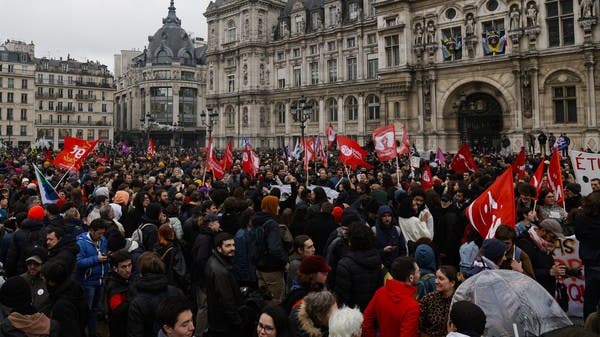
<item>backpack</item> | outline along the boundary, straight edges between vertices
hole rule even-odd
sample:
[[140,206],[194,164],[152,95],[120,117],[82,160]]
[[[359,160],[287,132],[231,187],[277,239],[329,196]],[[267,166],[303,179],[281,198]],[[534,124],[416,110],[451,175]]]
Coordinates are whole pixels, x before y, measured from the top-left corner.
[[140,247],[143,247],[143,229],[147,227],[147,226],[151,226],[155,224],[149,223],[145,223],[137,228],[132,234],[131,238],[132,240],[137,242]]
[[258,263],[260,258],[266,256],[268,252],[267,238],[268,234],[268,230],[265,223],[261,226],[252,227],[249,233],[249,242],[248,244],[250,261],[256,266]]
[[430,278],[435,278],[435,274],[433,273],[429,273],[427,274],[422,276],[419,281],[417,287],[417,289],[423,289],[425,294],[431,293],[431,292],[435,291],[435,285],[432,286],[431,282],[427,282]]

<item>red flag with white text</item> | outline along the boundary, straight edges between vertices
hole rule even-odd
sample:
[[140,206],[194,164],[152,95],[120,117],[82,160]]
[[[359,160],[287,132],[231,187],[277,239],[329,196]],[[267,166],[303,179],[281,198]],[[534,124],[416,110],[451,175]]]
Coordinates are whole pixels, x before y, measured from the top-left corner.
[[431,171],[428,163],[427,162],[424,166],[421,178],[421,185],[424,190],[428,190],[433,188],[433,179]]
[[463,143],[463,144],[459,150],[455,155],[452,160],[451,165],[451,169],[458,173],[463,173],[467,171],[473,172],[477,171],[477,165],[474,160],[467,143]]
[[327,144],[327,149],[329,149],[335,140],[336,138],[336,133],[331,123],[328,124],[330,125],[326,128]]
[[214,142],[212,138],[212,136],[209,141],[209,143],[207,155],[207,160],[206,165],[207,169],[211,170],[213,174],[216,179],[220,179],[222,178],[224,174],[224,170],[222,165],[220,161],[217,160],[214,154]]
[[153,139],[151,138],[149,138],[148,146],[147,151],[147,157],[152,158],[156,152],[156,151]]
[[326,168],[328,167],[327,157],[325,152],[323,144],[321,143],[321,139],[318,135],[316,138],[315,145],[315,150],[317,154],[317,155],[321,160],[322,165]]
[[529,183],[531,185],[535,187],[536,191],[536,197],[540,192],[543,187],[543,184],[542,186],[545,164],[544,160],[542,159],[539,164],[536,170]]
[[375,150],[377,154],[378,159],[383,162],[390,160],[395,159],[397,155],[396,150],[395,129],[394,125],[388,125],[377,128],[373,132],[372,138]]
[[402,129],[402,136],[400,146],[397,151],[398,155],[406,154],[410,154],[411,150],[411,147],[408,135],[406,124],[403,124]]
[[260,165],[260,161],[258,157],[254,152],[250,145],[246,144],[243,151],[242,160],[242,170],[246,173],[251,177],[256,176]]
[[350,138],[343,136],[337,135],[337,141],[339,152],[339,160],[354,169],[360,166],[364,167],[368,169],[372,168],[372,165],[371,165],[365,161],[368,152],[361,148],[359,144],[355,141]]
[[483,238],[493,238],[496,230],[501,224],[505,224],[515,229],[516,221],[516,212],[514,191],[512,169],[508,168],[505,172],[496,179],[494,183],[469,205],[465,211],[465,215],[469,221]]
[[71,137],[65,137],[63,150],[56,156],[53,162],[55,166],[60,168],[74,171],[78,171],[81,165],[85,159],[94,148],[99,140],[95,140],[91,142],[85,141],[87,140]]
[[550,189],[553,193],[557,204],[562,206],[564,203],[564,193],[562,173],[560,162],[561,158],[558,148],[554,147],[547,173],[548,177],[548,184]]
[[513,171],[513,175],[516,174],[519,179],[524,178],[527,174],[527,173],[525,169],[526,161],[526,154],[525,147],[521,147],[521,150],[517,157],[511,166]]
[[305,138],[302,145],[304,150],[304,168],[306,171],[311,161],[315,161],[317,155],[315,149],[315,139],[313,138]]

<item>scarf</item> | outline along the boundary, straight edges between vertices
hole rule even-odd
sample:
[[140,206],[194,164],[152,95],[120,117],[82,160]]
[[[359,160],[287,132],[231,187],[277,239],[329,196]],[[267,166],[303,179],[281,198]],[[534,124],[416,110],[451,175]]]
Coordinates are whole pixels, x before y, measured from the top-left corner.
[[549,242],[540,237],[535,229],[537,228],[536,226],[532,226],[528,231],[528,233],[530,237],[538,248],[543,252],[546,254],[550,254],[551,252],[555,247],[554,243]]

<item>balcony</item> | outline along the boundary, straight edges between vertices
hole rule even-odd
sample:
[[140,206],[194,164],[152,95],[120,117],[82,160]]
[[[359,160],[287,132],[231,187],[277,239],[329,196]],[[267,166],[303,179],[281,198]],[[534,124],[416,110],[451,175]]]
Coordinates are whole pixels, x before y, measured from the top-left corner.
[[108,127],[112,126],[112,122],[108,121],[105,122],[101,121],[90,121],[92,122],[85,121],[81,121],[71,120],[67,121],[63,120],[61,121],[45,119],[41,120],[37,118],[34,122],[34,125],[45,126],[60,126],[83,127],[88,126],[99,127],[97,126],[104,127]]
[[97,100],[97,96],[95,95],[89,95],[77,94],[76,97],[76,99],[80,100],[84,100],[93,101]]
[[36,92],[35,97],[35,98],[40,99],[54,99],[59,98],[57,94],[42,93]]
[[54,110],[54,111],[59,112],[75,112],[75,109],[72,107],[59,107],[57,106]]

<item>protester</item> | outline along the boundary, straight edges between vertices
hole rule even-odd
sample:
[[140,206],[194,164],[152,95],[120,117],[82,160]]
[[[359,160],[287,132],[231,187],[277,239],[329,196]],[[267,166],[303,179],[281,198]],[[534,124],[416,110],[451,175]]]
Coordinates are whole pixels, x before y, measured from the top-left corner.
[[319,292],[312,292],[305,297],[301,304],[296,307],[290,315],[292,324],[296,337],[327,337],[329,320],[332,313],[337,309],[336,297],[328,291],[321,291]]
[[194,332],[194,326],[193,321],[192,308],[185,297],[170,297],[163,300],[159,305],[156,312],[156,321],[160,327],[158,334],[158,337],[192,337]]
[[27,272],[20,275],[28,284],[31,289],[31,296],[32,300],[31,303],[37,311],[49,315],[51,307],[50,297],[47,288],[46,280],[41,276],[41,269],[47,257],[46,251],[40,247],[34,247],[29,253],[26,260],[27,268]]
[[322,291],[325,287],[327,277],[332,268],[328,265],[323,257],[317,255],[313,255],[304,258],[297,270],[297,276],[289,294],[281,303],[282,307],[289,313],[296,307],[308,293]]
[[485,331],[486,321],[486,316],[483,310],[477,305],[467,301],[457,301],[451,308],[448,320],[448,327],[449,333],[446,337],[481,337]]
[[511,227],[503,224],[496,229],[495,238],[503,242],[507,248],[505,255],[506,259],[500,265],[500,269],[505,269],[512,270],[523,273],[530,277],[535,279],[535,275],[533,269],[529,256],[521,249],[515,245],[516,243],[516,231]]
[[356,308],[343,307],[333,312],[329,319],[329,337],[360,337],[362,333],[363,316],[360,310]]
[[538,209],[537,211],[539,220],[542,221],[549,218],[553,219],[557,221],[561,224],[565,221],[567,217],[567,213],[561,206],[556,203],[556,199],[554,193],[550,190],[541,190],[539,194],[538,205]]
[[419,327],[420,332],[430,337],[442,337],[446,336],[448,326],[447,321],[451,303],[454,292],[461,282],[457,271],[455,267],[442,264],[436,272],[435,283],[435,291],[424,296],[420,301],[420,306],[421,310],[420,314]]
[[307,235],[302,234],[294,237],[294,249],[293,253],[289,257],[289,266],[287,272],[287,278],[286,283],[288,292],[290,291],[296,281],[298,267],[301,265],[302,260],[306,257],[311,256],[315,254],[315,247],[313,242],[311,238]]
[[378,207],[377,216],[377,220],[373,231],[375,235],[376,241],[375,245],[379,251],[384,266],[389,267],[394,259],[407,254],[405,237],[395,221],[394,215],[392,209],[386,205]]
[[415,261],[419,266],[421,272],[421,276],[417,285],[417,295],[419,299],[423,298],[426,295],[434,291],[436,287],[436,265],[435,254],[432,248],[427,244],[420,244],[415,251]]
[[256,333],[258,337],[293,337],[295,336],[290,323],[288,316],[281,307],[274,305],[269,305],[261,310],[256,328]]
[[132,254],[125,249],[121,249],[112,253],[109,259],[111,269],[106,278],[104,285],[105,300],[107,304],[107,311],[109,335],[112,337],[127,337],[127,320],[129,304],[129,288],[132,283]]

